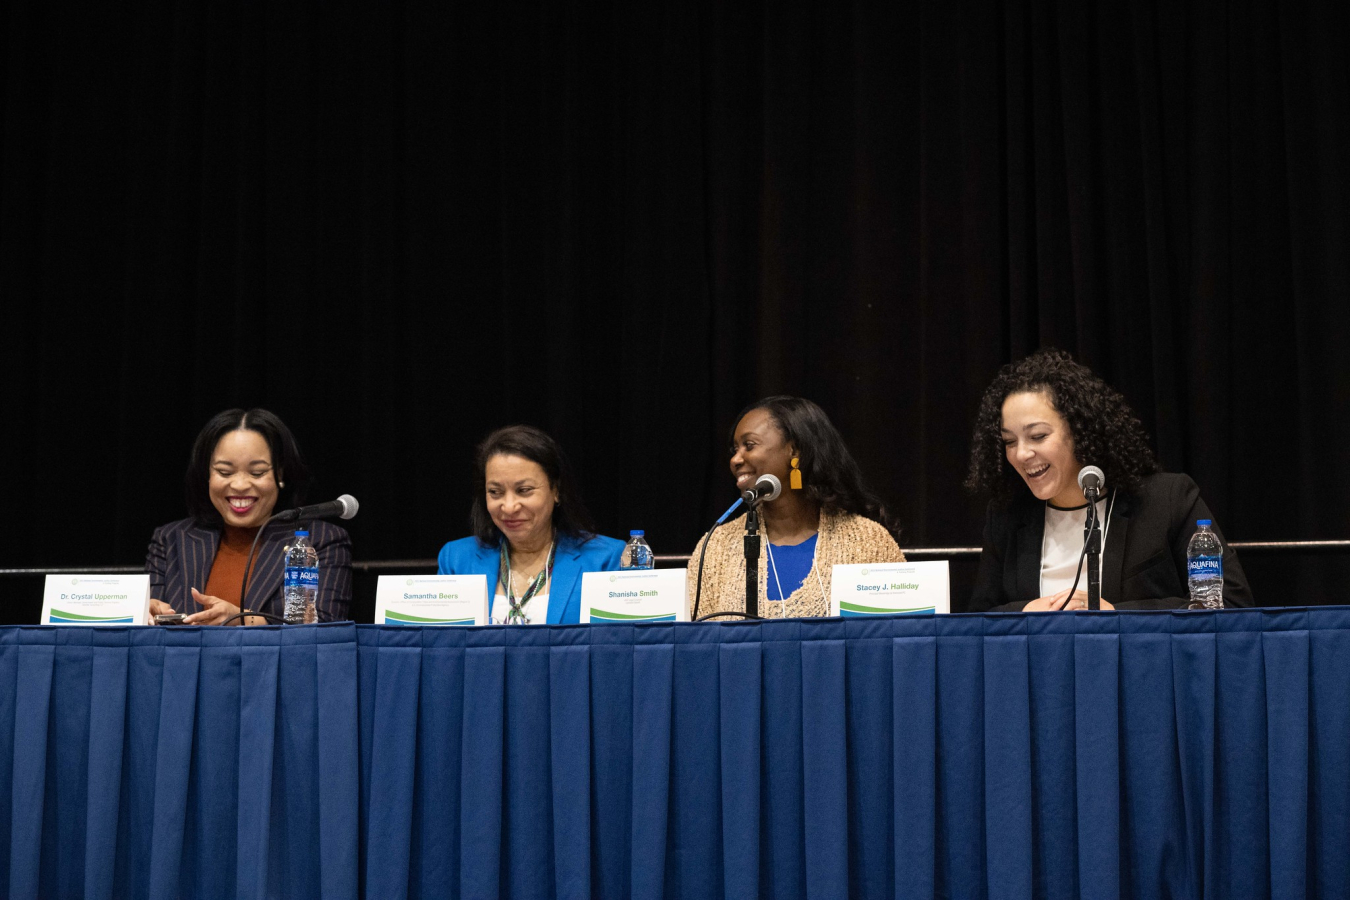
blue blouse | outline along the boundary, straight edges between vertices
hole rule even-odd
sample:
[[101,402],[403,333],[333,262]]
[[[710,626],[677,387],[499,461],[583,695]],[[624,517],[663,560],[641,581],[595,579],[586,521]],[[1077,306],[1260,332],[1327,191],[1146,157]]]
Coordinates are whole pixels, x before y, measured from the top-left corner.
[[781,601],[801,587],[810,571],[814,558],[818,533],[800,544],[789,546],[770,544],[769,570],[767,582],[766,599],[773,601]]

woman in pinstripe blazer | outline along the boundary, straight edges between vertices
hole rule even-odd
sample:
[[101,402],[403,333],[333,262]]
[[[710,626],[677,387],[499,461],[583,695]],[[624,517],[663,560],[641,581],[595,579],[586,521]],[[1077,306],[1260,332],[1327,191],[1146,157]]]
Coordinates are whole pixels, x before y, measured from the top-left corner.
[[[151,577],[151,614],[188,613],[188,624],[219,624],[244,609],[280,614],[283,610],[282,583],[285,553],[297,526],[267,524],[279,502],[285,509],[300,504],[310,478],[292,433],[279,418],[265,410],[230,410],[218,414],[204,427],[194,444],[186,476],[187,505],[191,517],[156,528],[147,555],[146,569]],[[351,546],[345,529],[323,521],[307,523],[311,543],[319,554],[320,581],[316,609],[320,621],[346,620],[351,594]],[[260,527],[256,555],[247,584],[247,597],[240,599],[245,559]]]

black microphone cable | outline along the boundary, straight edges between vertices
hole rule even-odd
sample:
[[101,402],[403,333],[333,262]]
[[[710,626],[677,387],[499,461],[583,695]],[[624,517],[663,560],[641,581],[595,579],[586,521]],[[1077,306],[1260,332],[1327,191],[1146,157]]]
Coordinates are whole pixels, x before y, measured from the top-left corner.
[[[733,512],[744,502],[744,498],[738,498],[714,524],[707,534],[700,556],[696,586],[696,597],[690,621],[699,621],[698,612],[700,606],[703,569],[708,546],[714,533],[719,526],[725,523]],[[732,613],[711,613],[706,618],[716,615],[723,615]]]

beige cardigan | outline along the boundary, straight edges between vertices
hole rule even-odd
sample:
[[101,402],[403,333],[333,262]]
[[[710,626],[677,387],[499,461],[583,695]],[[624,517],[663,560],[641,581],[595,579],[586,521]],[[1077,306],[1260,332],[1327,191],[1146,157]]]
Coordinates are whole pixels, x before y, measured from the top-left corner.
[[[761,552],[759,562],[759,613],[765,618],[826,616],[830,614],[829,595],[833,565],[849,563],[888,563],[905,561],[903,554],[895,541],[882,525],[870,519],[852,514],[829,515],[822,510],[814,562],[802,585],[783,602],[767,600],[768,552],[766,546]],[[702,573],[702,595],[698,613],[700,617],[715,611],[743,611],[745,587],[744,527],[739,518],[713,531]],[[699,542],[690,558],[687,583],[688,604],[692,613],[699,577],[699,560],[703,545],[709,538],[706,534]]]

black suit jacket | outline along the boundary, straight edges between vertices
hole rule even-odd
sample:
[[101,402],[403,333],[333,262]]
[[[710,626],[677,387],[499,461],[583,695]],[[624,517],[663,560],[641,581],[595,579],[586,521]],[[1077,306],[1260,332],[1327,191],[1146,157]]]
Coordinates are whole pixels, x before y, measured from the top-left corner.
[[[204,590],[221,538],[221,529],[202,526],[192,519],[185,519],[159,527],[154,533],[147,553],[146,570],[150,577],[150,596],[167,602],[178,612],[191,613],[201,611],[191,596],[190,589]],[[311,542],[319,556],[320,580],[316,609],[319,621],[341,621],[347,619],[351,595],[351,542],[345,529],[324,521],[307,522]],[[289,547],[298,526],[294,524],[268,524],[259,538],[253,568],[247,587],[246,608],[278,615],[284,612],[283,585],[285,547]]]
[[[1118,493],[1102,557],[1101,597],[1121,609],[1153,609],[1184,608],[1188,602],[1186,550],[1198,519],[1213,519],[1194,482],[1188,475],[1159,473],[1146,477],[1137,493]],[[1016,611],[1040,596],[1040,571],[1046,504],[1024,490],[1009,504],[990,503],[987,515],[979,571],[969,611]],[[1213,528],[1224,544],[1224,606],[1253,606],[1253,598],[1237,557],[1215,522]]]

